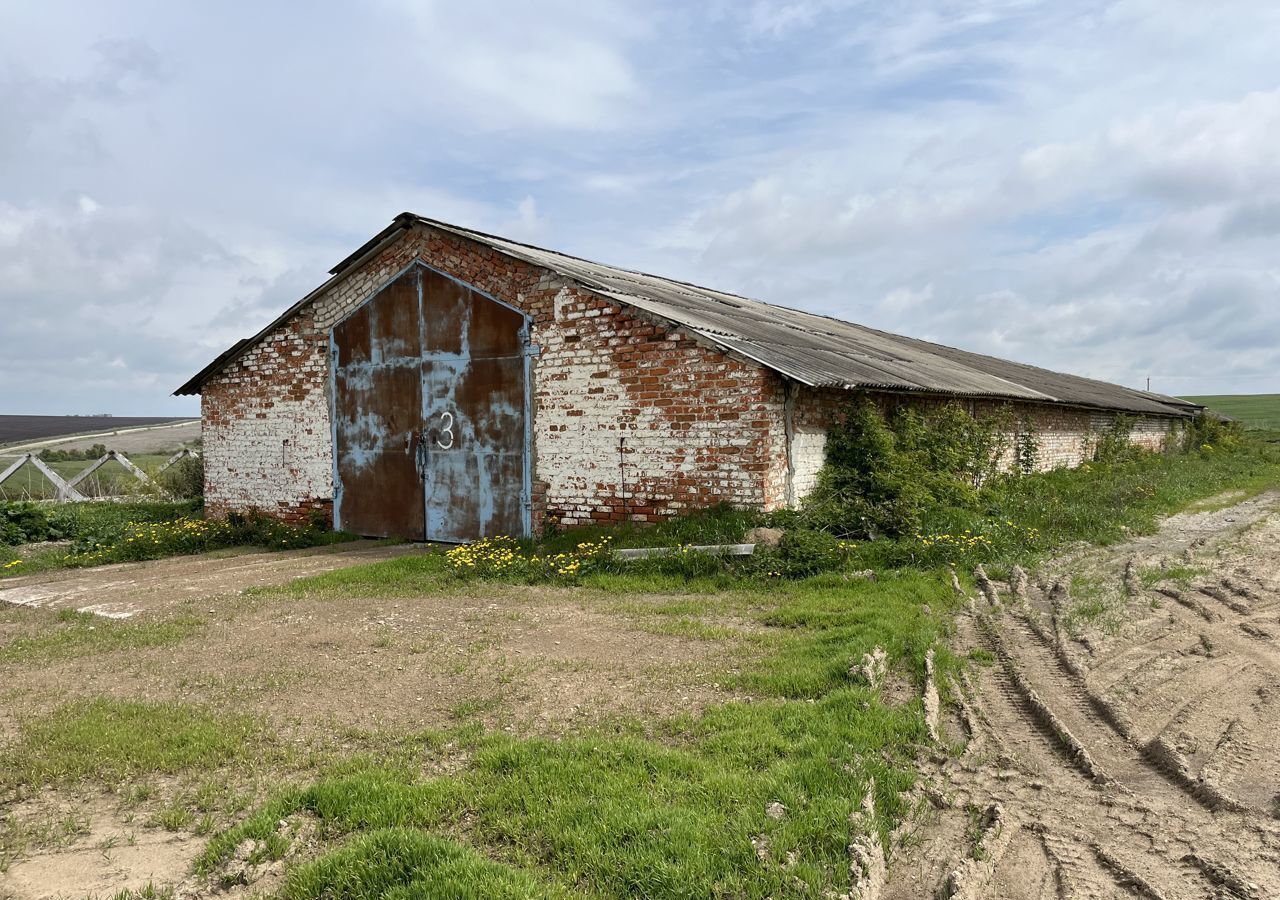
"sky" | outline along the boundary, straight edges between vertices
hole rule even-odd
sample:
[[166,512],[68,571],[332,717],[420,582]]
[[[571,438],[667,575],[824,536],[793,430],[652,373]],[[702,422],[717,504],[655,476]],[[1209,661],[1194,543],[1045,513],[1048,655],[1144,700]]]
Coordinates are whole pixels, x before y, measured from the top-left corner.
[[1000,0],[615,2],[366,0],[362,3],[0,2],[0,414],[195,415],[199,400],[169,394],[235,340],[252,334],[325,279],[331,267],[405,210],[572,253],[1001,357],[1172,394],[1280,392],[1280,3],[1237,0]]

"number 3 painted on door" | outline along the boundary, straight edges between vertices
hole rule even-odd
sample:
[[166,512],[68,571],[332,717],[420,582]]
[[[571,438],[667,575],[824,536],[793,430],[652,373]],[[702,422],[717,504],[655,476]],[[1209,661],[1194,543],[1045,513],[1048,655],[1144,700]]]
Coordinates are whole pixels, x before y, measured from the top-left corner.
[[449,412],[443,412],[440,419],[445,423],[443,427],[443,435],[447,437],[447,441],[443,440],[439,437],[436,438],[437,445],[442,449],[448,449],[452,447],[454,442],[454,434],[453,430],[454,418],[453,414]]

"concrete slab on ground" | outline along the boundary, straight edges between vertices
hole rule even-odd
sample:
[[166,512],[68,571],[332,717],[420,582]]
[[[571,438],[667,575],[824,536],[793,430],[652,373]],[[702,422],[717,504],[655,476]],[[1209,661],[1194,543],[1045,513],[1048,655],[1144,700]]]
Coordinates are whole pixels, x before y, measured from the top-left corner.
[[0,581],[0,603],[57,610],[72,609],[118,620],[174,603],[225,594],[251,587],[280,585],[301,577],[424,551],[424,545],[405,544],[389,545],[371,541],[354,542],[293,551],[216,553],[37,574]]

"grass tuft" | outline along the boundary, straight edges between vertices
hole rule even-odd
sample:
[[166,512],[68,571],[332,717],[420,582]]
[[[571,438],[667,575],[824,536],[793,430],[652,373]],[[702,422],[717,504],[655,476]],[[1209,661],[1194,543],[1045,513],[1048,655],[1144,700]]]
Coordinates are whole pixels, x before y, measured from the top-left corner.
[[287,900],[318,900],[340,896],[349,900],[525,900],[568,896],[565,891],[553,889],[525,871],[489,860],[474,850],[453,841],[410,828],[392,827],[373,830],[321,859],[303,865],[291,872],[281,896]]
[[156,622],[124,622],[105,619],[94,615],[62,610],[56,618],[63,626],[33,636],[15,638],[0,648],[0,662],[49,662],[96,654],[124,651],[132,651],[176,644],[190,637],[204,626],[199,618],[185,617]]
[[173,703],[148,703],[101,698],[68,703],[47,716],[23,722],[19,737],[0,753],[0,787],[33,786],[72,783],[91,777],[110,783],[145,774],[219,768],[266,749],[256,722],[245,716],[223,716],[201,708]]

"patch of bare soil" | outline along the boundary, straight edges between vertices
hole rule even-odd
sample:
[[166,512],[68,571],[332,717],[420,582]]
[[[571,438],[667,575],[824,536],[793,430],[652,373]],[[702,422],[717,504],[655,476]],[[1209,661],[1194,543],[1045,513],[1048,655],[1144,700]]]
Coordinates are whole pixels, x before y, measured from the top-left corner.
[[113,895],[124,890],[141,890],[150,885],[157,888],[183,883],[204,844],[204,839],[145,826],[135,812],[122,811],[112,798],[90,796],[69,798],[49,797],[16,805],[5,811],[2,822],[14,839],[32,846],[0,874],[0,897],[4,900],[49,900]]
[[[1280,710],[1280,518],[1277,495],[1272,494],[1226,508],[1171,517],[1160,532],[1116,547],[1073,554],[1056,562],[1034,583],[1016,577],[976,599],[958,624],[959,650],[982,648],[996,659],[979,677],[962,712],[974,730],[963,756],[936,760],[927,775],[938,802],[916,845],[905,848],[893,868],[887,897],[1112,898],[1280,898],[1280,747],[1273,728]],[[1071,592],[1071,576],[1089,587],[1095,615],[1083,617]]]
[[160,612],[176,604],[230,593],[250,587],[281,584],[302,577],[407,554],[424,552],[421,545],[386,545],[368,540],[282,552],[230,551],[133,563],[126,563],[16,577],[0,581],[0,603],[55,610],[72,609],[113,618],[128,618],[142,612]]
[[197,634],[176,645],[85,656],[32,665],[0,664],[0,670],[25,687],[13,704],[18,713],[46,708],[57,698],[103,695],[212,704],[229,710],[264,714],[288,732],[321,738],[343,728],[405,730],[448,725],[471,717],[512,731],[546,733],[616,715],[658,716],[693,710],[728,697],[716,681],[743,660],[729,658],[733,644],[642,632],[622,618],[585,609],[571,591],[493,586],[468,593],[393,600],[345,600],[254,597],[231,601],[204,600],[170,607],[170,614],[194,614],[208,622]]

